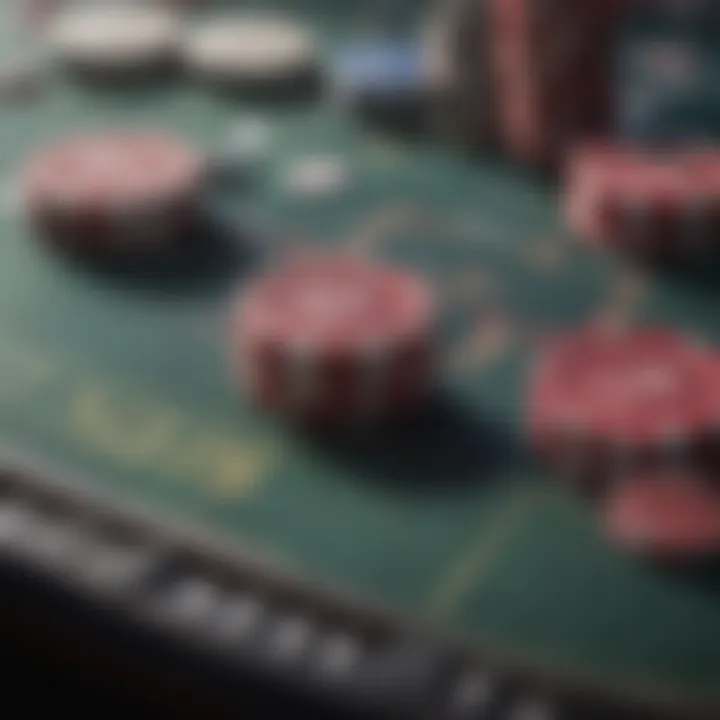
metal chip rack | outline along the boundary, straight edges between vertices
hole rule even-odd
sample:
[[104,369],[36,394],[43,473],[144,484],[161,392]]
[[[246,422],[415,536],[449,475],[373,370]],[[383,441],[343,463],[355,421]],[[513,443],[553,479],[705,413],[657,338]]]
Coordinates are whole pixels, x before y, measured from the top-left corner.
[[[359,606],[250,558],[244,558],[207,540],[99,499],[53,477],[6,458],[0,458],[0,579],[7,591],[0,594],[1,628],[43,637],[52,630],[47,623],[38,628],[38,607],[43,607],[42,618],[56,616],[55,621],[64,625],[72,653],[90,634],[101,639],[99,646],[115,659],[125,656],[122,671],[143,674],[148,687],[164,683],[176,693],[194,693],[199,682],[228,715],[241,709],[246,699],[240,679],[259,684],[339,713],[353,710],[353,716],[450,720],[571,720],[660,718],[658,711],[642,714],[637,708],[611,703],[600,694],[590,694],[508,667],[465,648],[454,647],[381,612]],[[19,607],[6,608],[13,587],[23,587]]]

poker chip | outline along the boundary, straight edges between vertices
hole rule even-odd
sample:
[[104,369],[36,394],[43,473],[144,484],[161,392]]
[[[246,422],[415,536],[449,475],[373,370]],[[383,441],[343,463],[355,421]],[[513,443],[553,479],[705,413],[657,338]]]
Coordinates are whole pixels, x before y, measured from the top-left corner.
[[528,408],[528,424],[531,441],[540,454],[581,480],[591,476],[605,478],[631,467],[642,466],[647,462],[667,462],[695,455],[703,443],[715,433],[720,415],[720,394],[717,389],[717,361],[710,351],[684,337],[659,328],[644,328],[620,332],[596,329],[577,331],[550,341],[540,354],[530,382]]
[[334,67],[336,86],[340,92],[362,100],[365,95],[370,99],[376,98],[388,102],[399,97],[423,93],[430,75],[424,54],[420,45],[412,41],[373,40],[360,42],[344,47],[337,57]]
[[605,532],[613,544],[628,552],[665,560],[690,560],[717,556],[720,552],[720,488],[703,478],[688,472],[646,473],[620,479],[606,500],[603,511]]
[[303,25],[277,14],[247,13],[223,17],[216,17],[198,26],[186,39],[184,51],[186,62],[190,69],[200,76],[231,86],[250,88],[279,86],[285,88],[297,84],[304,85],[313,80],[318,68],[318,43],[312,32]]
[[555,167],[563,158],[568,147],[580,138],[608,133],[613,107],[613,57],[618,3],[610,0],[603,2],[581,2],[562,0],[539,4],[533,0],[489,0],[486,4],[489,24],[488,38],[492,81],[497,108],[497,124],[501,142],[510,156],[525,163]]
[[197,219],[199,195],[205,162],[196,151],[172,136],[138,131],[115,132],[66,138],[37,152],[29,161],[24,177],[25,207],[31,221],[45,238],[69,248],[100,254],[121,255],[167,249],[187,236]]
[[703,256],[713,248],[720,238],[720,188],[716,182],[720,163],[720,152],[710,147],[667,149],[661,152],[610,143],[599,143],[576,148],[569,165],[565,188],[564,211],[566,224],[578,238],[596,245],[637,256],[654,259]]
[[180,28],[174,12],[157,7],[118,4],[112,5],[71,7],[65,11],[59,12],[49,25],[47,33],[51,50],[60,62],[74,69],[92,74],[137,75],[168,67],[176,59],[180,38]]
[[286,259],[276,270],[257,280],[242,294],[233,317],[233,353],[239,384],[258,406],[308,423],[326,425],[352,425],[397,416],[417,406],[430,389],[433,367],[435,304],[433,294],[425,281],[401,270],[335,254]]
[[403,120],[420,120],[429,100],[434,82],[430,60],[421,43],[413,41],[406,41],[374,39],[358,41],[342,48],[333,62],[333,91],[336,102],[343,108],[373,119],[392,119],[402,115]]
[[318,155],[299,159],[292,162],[286,171],[284,178],[285,189],[293,196],[314,199],[335,197],[346,189],[350,182],[350,174],[347,162],[344,158],[331,155]]

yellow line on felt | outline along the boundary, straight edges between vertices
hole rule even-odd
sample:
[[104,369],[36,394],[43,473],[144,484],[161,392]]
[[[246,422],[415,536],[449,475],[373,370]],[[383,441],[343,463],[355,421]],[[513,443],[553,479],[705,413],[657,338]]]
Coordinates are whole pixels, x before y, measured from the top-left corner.
[[531,511],[536,505],[538,494],[531,491],[522,491],[511,496],[506,507],[492,520],[489,528],[485,528],[467,550],[453,564],[426,605],[426,614],[435,619],[447,617],[453,614],[469,591],[478,589],[500,558],[503,551],[509,547],[510,542],[526,524],[531,516]]

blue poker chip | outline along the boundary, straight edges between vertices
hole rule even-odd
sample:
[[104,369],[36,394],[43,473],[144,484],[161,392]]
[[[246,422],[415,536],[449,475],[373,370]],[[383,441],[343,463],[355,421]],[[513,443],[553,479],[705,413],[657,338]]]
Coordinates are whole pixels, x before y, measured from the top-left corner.
[[375,100],[387,102],[397,101],[402,102],[409,98],[415,98],[426,94],[429,88],[425,53],[418,43],[407,41],[372,40],[359,42],[346,47],[338,53],[333,66],[334,86],[341,96],[358,103]]

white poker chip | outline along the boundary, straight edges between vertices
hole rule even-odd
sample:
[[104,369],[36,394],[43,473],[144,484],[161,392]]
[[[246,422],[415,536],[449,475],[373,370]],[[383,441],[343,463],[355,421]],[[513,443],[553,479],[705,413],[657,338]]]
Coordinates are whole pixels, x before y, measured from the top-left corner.
[[291,163],[284,178],[285,189],[293,195],[311,198],[320,198],[333,197],[345,191],[350,183],[350,172],[346,161],[341,157],[330,155],[321,155],[302,158]]
[[204,75],[214,76],[231,81],[274,81],[301,74],[314,68],[317,62],[317,42],[313,34],[304,26],[278,15],[248,13],[213,19],[201,25],[192,32],[185,43],[185,59],[190,68]]
[[176,15],[171,11],[160,8],[132,5],[103,5],[94,7],[75,7],[59,13],[50,24],[48,31],[48,39],[51,50],[58,60],[89,69],[109,69],[124,70],[143,69],[155,64],[172,60],[178,50],[181,37],[181,30]]

